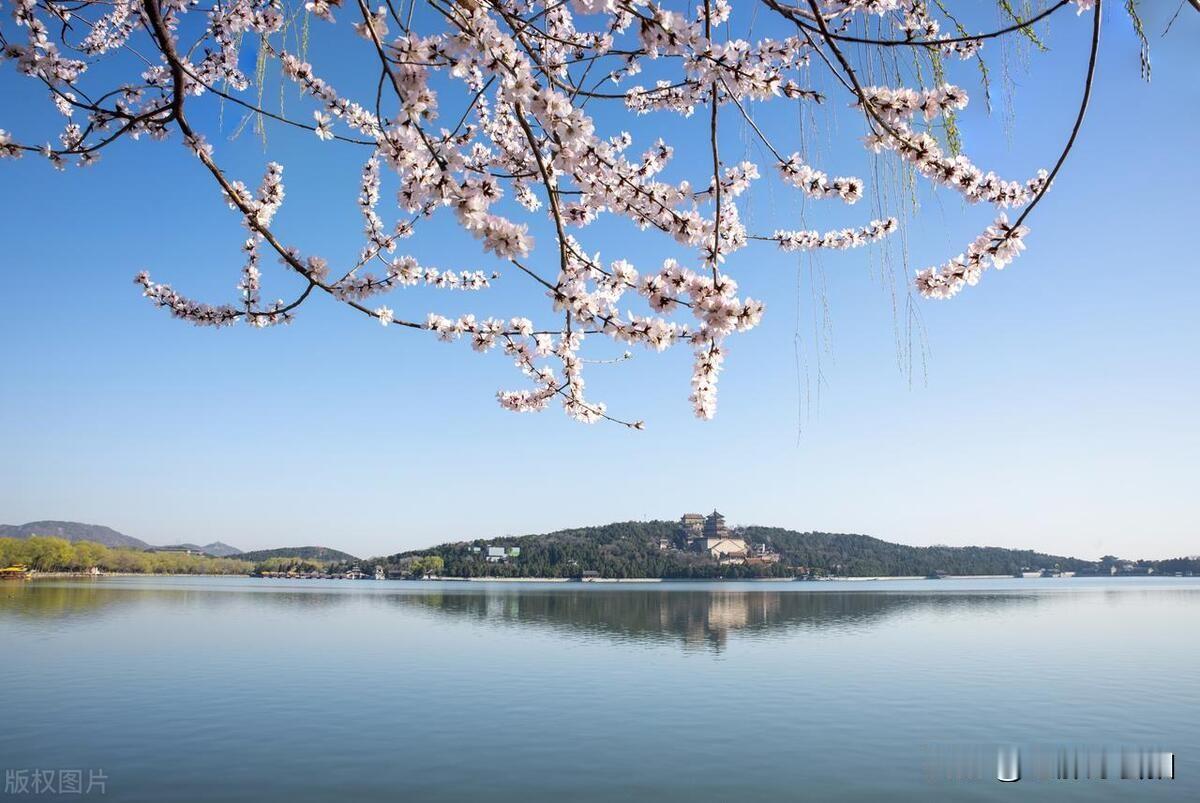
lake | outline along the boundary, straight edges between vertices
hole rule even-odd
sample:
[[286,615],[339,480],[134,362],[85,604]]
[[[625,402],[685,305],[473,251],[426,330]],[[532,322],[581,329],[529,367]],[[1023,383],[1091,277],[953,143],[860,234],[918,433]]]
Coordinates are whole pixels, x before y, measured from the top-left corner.
[[[1162,578],[623,584],[544,584],[123,577],[94,580],[11,582],[0,585],[0,665],[4,669],[0,758],[12,800],[39,795],[13,791],[33,770],[76,770],[109,800],[136,801],[608,801],[622,799],[663,801],[1200,800],[1200,579]],[[1174,753],[1175,780],[1118,780],[1116,759],[1106,762],[1108,781],[1094,780],[1100,757],[1123,749]],[[997,782],[997,749],[1019,750],[1022,781]],[[1064,750],[1078,781],[1040,778]]]

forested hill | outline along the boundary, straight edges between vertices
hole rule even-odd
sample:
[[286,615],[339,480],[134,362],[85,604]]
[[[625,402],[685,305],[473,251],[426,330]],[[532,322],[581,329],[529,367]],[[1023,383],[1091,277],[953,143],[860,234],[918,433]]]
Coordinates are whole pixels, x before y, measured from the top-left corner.
[[779,528],[753,526],[742,529],[742,536],[751,542],[768,544],[781,554],[783,561],[795,565],[824,568],[831,573],[853,576],[910,576],[936,573],[953,574],[1011,574],[1024,569],[1055,569],[1074,571],[1094,565],[1089,561],[1026,550],[974,546],[962,547],[939,546],[917,547],[892,543],[865,535],[810,532],[802,533]]
[[[957,574],[1009,574],[1026,569],[1048,569],[1077,570],[1094,564],[1086,561],[1032,551],[987,547],[918,547],[895,544],[864,535],[810,532],[804,533],[769,527],[744,527],[736,533],[754,544],[764,543],[781,555],[780,563],[766,566],[720,566],[705,556],[675,549],[661,551],[659,538],[673,539],[680,531],[677,521],[644,521],[570,529],[544,534],[445,544],[433,548],[402,553],[381,560],[390,566],[400,566],[417,557],[438,556],[444,561],[444,576],[519,576],[572,577],[591,570],[609,578],[648,577],[701,578],[713,577],[794,576],[801,566],[813,573],[855,576],[923,576],[936,573]],[[483,556],[488,547],[520,547],[520,554],[497,563],[488,563]]]
[[[489,576],[573,577],[587,571],[599,571],[603,577],[698,577],[718,576],[703,556],[671,552],[661,553],[657,544],[660,537],[671,537],[679,531],[676,522],[647,521],[643,522],[626,522],[557,531],[552,533],[444,544],[432,548],[401,553],[384,559],[388,565],[403,565],[407,559],[424,556],[439,556],[445,561],[443,575],[464,577]],[[481,556],[490,547],[520,547],[521,555],[505,563],[487,563]],[[472,553],[471,548],[480,548],[481,554]]]
[[343,562],[350,563],[357,562],[357,558],[350,554],[342,551],[320,546],[302,546],[300,547],[285,547],[273,549],[259,550],[239,553],[236,557],[241,560],[253,562],[260,562],[272,558],[292,558],[339,563]]

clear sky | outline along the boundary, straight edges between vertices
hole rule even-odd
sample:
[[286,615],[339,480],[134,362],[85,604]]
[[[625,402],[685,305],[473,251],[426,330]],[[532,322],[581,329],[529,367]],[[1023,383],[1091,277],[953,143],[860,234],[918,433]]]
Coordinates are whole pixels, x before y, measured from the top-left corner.
[[[908,266],[900,249],[833,253],[810,262],[761,246],[740,251],[727,266],[747,294],[767,300],[767,318],[757,330],[731,338],[716,421],[695,421],[687,403],[690,352],[638,353],[629,364],[590,367],[589,392],[620,416],[647,420],[646,432],[571,422],[555,407],[538,416],[500,410],[492,394],[523,383],[506,358],[380,326],[322,298],[304,308],[295,324],[271,331],[194,329],[149,306],[130,280],[140,268],[206,301],[233,301],[239,263],[239,225],[179,143],[119,145],[92,169],[55,173],[40,159],[0,162],[0,224],[5,280],[0,289],[0,523],[63,519],[105,524],[153,543],[226,541],[244,549],[317,543],[367,555],[453,540],[720,509],[734,523],[870,534],[897,542],[1019,546],[1066,554],[1163,557],[1200,553],[1197,456],[1200,452],[1200,274],[1194,233],[1200,222],[1196,53],[1200,16],[1185,7],[1170,36],[1159,38],[1175,3],[1142,4],[1153,45],[1154,81],[1141,82],[1129,19],[1110,8],[1091,115],[1060,179],[1033,216],[1026,255],[949,302],[913,301],[925,331],[926,365],[910,378],[898,367],[896,339],[906,340],[904,317],[896,324],[881,254],[892,253],[903,297],[908,273],[956,254],[990,217],[946,193],[922,195],[919,214],[906,224]],[[987,119],[972,71],[954,75],[974,98],[962,121],[967,154],[1005,176],[1024,177],[1055,159],[1078,101],[1089,25],[1066,12],[1049,31],[1050,53],[1012,64],[1014,126],[1006,128],[1001,105]],[[269,154],[284,163],[288,197],[277,221],[288,239],[337,263],[358,249],[357,157],[315,147],[311,135],[271,130]],[[393,294],[386,303],[404,315],[538,312],[541,298],[520,275],[506,273],[487,297],[420,291]],[[818,228],[862,223],[871,210],[797,206],[768,184],[746,210],[756,230],[803,221]],[[448,223],[436,223],[401,248],[438,267],[493,269],[476,244]],[[829,172],[867,174],[860,120],[848,112],[809,145]],[[235,142],[217,140],[218,153],[246,182],[256,184],[267,157],[248,132]],[[5,65],[0,83],[11,98],[0,126],[19,134],[35,115],[22,111],[38,94]],[[672,253],[614,223],[591,248],[629,242],[639,269]],[[641,147],[668,122],[686,139],[699,122],[659,116],[634,131]],[[730,154],[771,166],[737,126],[729,125]],[[295,282],[265,260],[265,298],[286,297]],[[792,126],[762,110],[764,126]]]

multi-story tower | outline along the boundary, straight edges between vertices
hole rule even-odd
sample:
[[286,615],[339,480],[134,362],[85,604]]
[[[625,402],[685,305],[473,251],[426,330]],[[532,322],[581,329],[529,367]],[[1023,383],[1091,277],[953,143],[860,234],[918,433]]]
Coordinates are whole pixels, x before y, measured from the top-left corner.
[[726,525],[724,516],[715,510],[704,520],[703,535],[706,539],[714,538],[719,539],[729,537],[729,531]]

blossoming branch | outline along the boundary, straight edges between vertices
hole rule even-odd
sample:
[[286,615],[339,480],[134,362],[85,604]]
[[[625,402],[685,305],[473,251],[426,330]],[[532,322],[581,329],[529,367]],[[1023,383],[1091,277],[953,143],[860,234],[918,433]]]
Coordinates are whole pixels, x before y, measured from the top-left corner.
[[[802,144],[777,145],[748,112],[753,103],[843,111],[861,120],[865,149],[897,160],[916,176],[998,210],[994,223],[946,263],[917,272],[914,287],[929,298],[948,298],[1014,259],[1025,248],[1026,221],[1055,179],[1080,129],[1093,83],[1102,0],[1057,0],[1030,18],[991,31],[969,34],[940,2],[937,14],[922,0],[760,0],[738,4],[717,0],[673,7],[644,0],[388,0],[372,9],[365,0],[310,0],[301,8],[276,0],[220,0],[208,6],[189,0],[8,0],[10,19],[0,23],[4,62],[43,87],[62,127],[43,145],[40,132],[0,132],[0,157],[41,156],[56,168],[92,164],[117,141],[178,139],[246,229],[237,298],[218,305],[193,300],[142,270],[135,279],[151,302],[194,324],[272,326],[289,322],[310,298],[323,295],[385,326],[427,332],[444,341],[466,340],[481,353],[500,348],[528,384],[497,392],[499,404],[516,412],[539,411],[558,398],[569,415],[586,423],[605,419],[641,429],[642,422],[618,418],[585,391],[583,348],[595,338],[660,351],[683,344],[694,352],[690,400],[697,417],[712,418],[729,338],[760,323],[765,304],[742,293],[731,273],[742,249],[772,245],[785,251],[858,248],[890,236],[900,227],[896,217],[852,218],[844,229],[752,232],[743,221],[744,200],[766,172],[808,199],[856,205],[868,192],[867,181],[814,167]],[[940,79],[928,86],[873,85],[861,79],[872,53],[902,49],[927,59],[977,59],[989,41],[1029,33],[1032,25],[1068,7],[1091,15],[1091,46],[1074,127],[1051,168],[1012,179],[985,169],[936,135],[969,101],[966,90]],[[209,101],[239,105],[263,120],[312,132],[314,146],[361,150],[358,203],[364,236],[357,260],[336,269],[316,251],[284,243],[273,226],[285,199],[284,166],[272,160],[255,186],[230,174],[194,109]],[[432,267],[401,251],[432,216],[444,212],[492,258],[530,282],[543,306],[502,319],[398,312],[379,298],[414,285],[465,291],[485,291],[500,274],[473,266]],[[302,14],[307,31],[347,23],[375,66],[374,91],[355,97],[339,89],[285,33]],[[643,265],[628,254],[602,259],[586,236],[591,225],[606,215],[665,236],[690,257]],[[675,165],[676,146],[665,137],[638,144],[623,123],[650,114],[692,118],[705,128],[706,158]],[[273,112],[260,104],[265,58],[306,97],[304,113]],[[719,136],[728,120],[748,127],[774,164],[724,159]],[[302,279],[302,290],[288,302],[262,300],[264,253]],[[787,36],[751,39],[736,36],[763,13]],[[822,71],[845,97],[831,99],[808,79]],[[537,243],[530,226],[544,221],[554,234]],[[691,172],[691,178],[668,180],[670,166]],[[394,198],[382,200],[383,179],[395,184]]]

